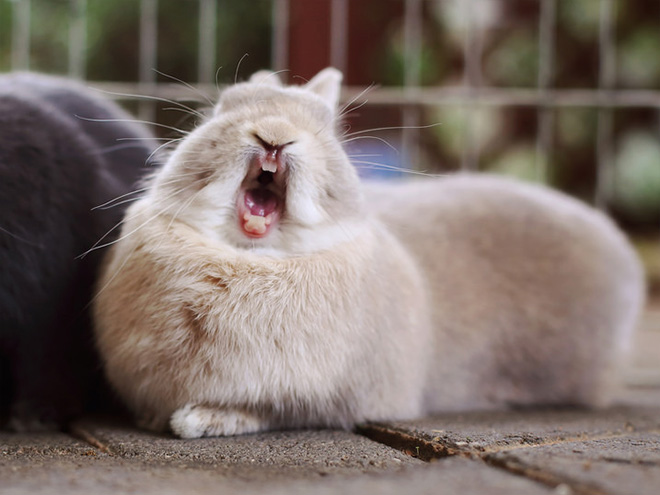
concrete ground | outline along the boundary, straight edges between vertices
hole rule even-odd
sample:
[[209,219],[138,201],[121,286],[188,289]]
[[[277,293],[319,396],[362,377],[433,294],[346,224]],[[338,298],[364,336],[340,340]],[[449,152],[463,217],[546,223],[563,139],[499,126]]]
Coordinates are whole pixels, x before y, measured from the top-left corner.
[[88,419],[74,423],[69,433],[15,434],[0,431],[0,494],[61,493],[209,494],[214,493],[271,494],[407,493],[422,494],[589,494],[660,494],[660,308],[648,310],[638,337],[634,362],[628,377],[629,384],[616,405],[603,411],[563,410],[543,410],[485,413],[448,414],[412,422],[364,425],[355,432],[331,431],[291,431],[226,438],[184,440],[143,432],[127,424],[110,420]]

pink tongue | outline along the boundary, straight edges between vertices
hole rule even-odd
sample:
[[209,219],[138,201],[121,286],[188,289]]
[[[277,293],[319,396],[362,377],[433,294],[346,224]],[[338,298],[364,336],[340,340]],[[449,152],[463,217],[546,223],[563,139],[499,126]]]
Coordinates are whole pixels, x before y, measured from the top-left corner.
[[245,191],[245,199],[244,201],[246,206],[252,215],[265,217],[276,210],[278,203],[277,196],[270,190],[263,188],[258,188]]

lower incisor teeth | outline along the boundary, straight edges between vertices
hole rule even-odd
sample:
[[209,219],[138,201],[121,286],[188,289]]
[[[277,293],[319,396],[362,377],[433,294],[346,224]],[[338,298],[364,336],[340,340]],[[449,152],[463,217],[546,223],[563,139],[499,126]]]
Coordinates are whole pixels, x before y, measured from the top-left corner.
[[266,217],[255,215],[253,215],[248,212],[246,212],[244,216],[245,223],[244,226],[245,230],[249,232],[258,234],[262,234],[266,232],[266,226],[270,224],[272,219],[270,214]]

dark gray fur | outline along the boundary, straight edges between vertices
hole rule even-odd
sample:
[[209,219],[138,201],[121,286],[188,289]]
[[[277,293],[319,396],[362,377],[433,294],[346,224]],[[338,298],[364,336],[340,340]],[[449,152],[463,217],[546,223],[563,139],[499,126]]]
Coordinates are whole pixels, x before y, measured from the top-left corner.
[[[126,122],[99,122],[98,119],[131,119],[118,106],[97,96],[83,86],[64,79],[28,73],[0,75],[0,424],[7,422],[14,429],[35,429],[62,425],[84,409],[99,389],[98,363],[92,343],[88,308],[101,255],[100,250],[78,259],[121,220],[125,206],[93,210],[94,207],[133,190],[148,169],[146,161],[155,147],[153,140],[117,141],[121,138],[150,138],[150,134],[140,126]],[[113,232],[104,242],[117,236]]]

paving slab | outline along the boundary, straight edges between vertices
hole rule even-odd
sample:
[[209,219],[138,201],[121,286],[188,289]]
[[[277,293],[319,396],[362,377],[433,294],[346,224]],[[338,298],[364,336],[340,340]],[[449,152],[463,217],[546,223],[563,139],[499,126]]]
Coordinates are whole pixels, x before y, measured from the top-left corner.
[[[412,458],[402,458],[400,453],[378,444],[370,445],[368,452],[380,451],[376,457],[402,459],[385,469],[365,469],[360,454],[344,470],[336,467],[327,474],[318,473],[318,465],[303,459],[301,463],[308,472],[287,469],[287,464],[301,452],[310,460],[319,455],[349,457],[363,450],[352,443],[346,450],[345,436],[327,435],[323,432],[285,435],[293,450],[285,459],[280,458],[283,473],[276,473],[268,468],[272,454],[264,454],[268,449],[254,451],[254,463],[240,447],[226,459],[220,459],[215,449],[196,441],[173,440],[176,445],[169,444],[166,439],[157,439],[154,445],[148,447],[148,438],[109,428],[105,431],[118,453],[110,454],[77,440],[58,434],[32,436],[0,434],[1,453],[0,466],[0,491],[3,495],[44,494],[184,494],[239,493],[246,495],[267,493],[276,495],[317,494],[393,494],[412,491],[417,494],[503,494],[546,495],[554,492],[543,484],[491,467],[480,461],[457,458],[445,459],[428,464]],[[302,444],[324,447],[332,443],[325,453],[316,451],[314,455],[296,449]],[[283,436],[266,435],[264,440],[284,452]],[[249,464],[241,469],[234,469],[231,464]],[[357,446],[366,441],[357,437]]]
[[559,482],[571,487],[574,492],[587,494],[656,495],[660,492],[660,433],[636,433],[616,437],[577,442],[562,443],[534,448],[522,448],[486,455],[486,461],[533,479],[543,480],[548,483]]
[[602,410],[556,409],[478,412],[439,415],[415,421],[365,425],[359,430],[365,435],[375,440],[398,448],[422,459],[428,459],[450,455],[473,454],[504,450],[525,446],[535,446],[551,443],[581,440],[618,435],[624,433],[660,430],[660,388],[627,390],[625,397],[627,403]]
[[333,431],[285,432],[220,439],[182,440],[142,432],[128,426],[84,421],[74,428],[77,436],[86,436],[85,442],[63,434],[18,434],[0,433],[0,491],[3,495],[34,494],[119,494],[208,494],[212,493],[271,494],[394,494],[412,490],[417,494],[472,493],[544,495],[553,492],[547,486],[474,460],[451,458],[428,464],[385,446],[347,432]]
[[430,459],[443,457],[480,459],[487,464],[555,488],[560,492],[570,494],[594,495],[607,494],[618,495],[641,494],[658,495],[660,491],[660,388],[628,388],[621,396],[619,405],[602,410],[536,410],[501,412],[475,412],[463,414],[446,414],[415,421],[363,426],[361,431],[372,439],[391,445],[419,458]]
[[208,467],[225,472],[235,477],[246,477],[251,480],[258,475],[266,476],[270,479],[281,477],[289,479],[297,477],[323,476],[334,473],[353,474],[401,469],[404,465],[419,464],[419,460],[414,459],[399,451],[350,432],[338,430],[308,430],[272,432],[232,437],[223,437],[182,440],[167,434],[157,434],[140,430],[128,424],[96,421],[80,421],[73,426],[72,432],[108,454],[125,459],[133,459],[140,462]]
[[224,438],[183,440],[142,431],[122,423],[95,421],[78,421],[71,429],[76,438],[62,434],[22,434],[0,433],[0,493],[211,493],[219,485],[230,487],[240,483],[259,486],[261,491],[275,482],[284,484],[302,480],[318,482],[330,476],[353,477],[367,473],[388,473],[424,463],[397,450],[346,431],[292,431]]
[[510,474],[503,470],[490,467],[483,462],[459,458],[447,458],[432,462],[424,466],[407,467],[400,472],[381,475],[372,474],[349,479],[329,479],[321,484],[312,484],[305,482],[275,487],[275,491],[268,490],[268,494],[311,494],[318,495],[344,494],[367,495],[371,494],[386,495],[399,495],[403,493],[411,493],[417,495],[538,495],[562,494],[544,484],[519,476]]

